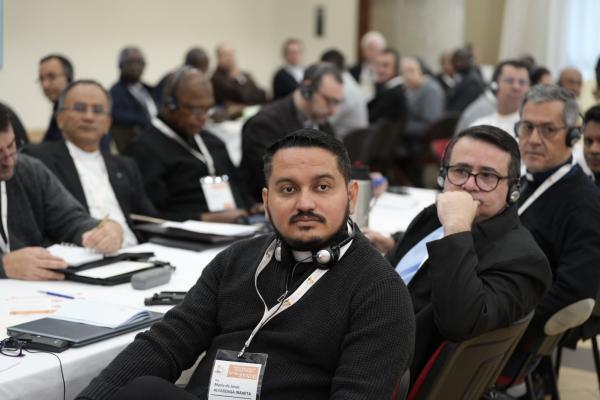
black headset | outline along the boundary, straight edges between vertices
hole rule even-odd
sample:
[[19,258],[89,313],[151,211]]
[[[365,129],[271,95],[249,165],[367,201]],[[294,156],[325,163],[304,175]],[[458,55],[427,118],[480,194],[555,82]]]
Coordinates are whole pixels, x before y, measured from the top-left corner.
[[[449,148],[454,146],[454,144],[459,140],[451,140],[446,146],[442,155],[440,162],[440,166],[438,171],[437,184],[443,189],[447,173],[446,166],[445,167],[448,150]],[[519,200],[520,196],[520,186],[519,179],[513,180],[509,178],[510,184],[508,192],[506,201],[510,204],[515,204]]]
[[[334,245],[326,247],[320,250],[311,252],[311,257],[318,265],[318,269],[329,269],[339,261],[341,248],[354,239],[355,233],[358,229],[356,225],[353,221],[349,220],[352,228],[351,234],[346,238],[340,242]],[[282,259],[282,242],[279,238],[274,254],[275,260],[279,263]]]
[[317,63],[307,68],[305,72],[302,80],[298,86],[301,96],[306,100],[310,100],[317,89],[319,84],[324,76],[330,74],[337,76],[340,75],[339,69],[334,65],[330,63]]
[[178,105],[177,104],[176,92],[180,82],[183,78],[185,74],[195,68],[185,65],[176,70],[173,74],[165,89],[167,89],[164,98],[164,106],[170,110],[176,110]]

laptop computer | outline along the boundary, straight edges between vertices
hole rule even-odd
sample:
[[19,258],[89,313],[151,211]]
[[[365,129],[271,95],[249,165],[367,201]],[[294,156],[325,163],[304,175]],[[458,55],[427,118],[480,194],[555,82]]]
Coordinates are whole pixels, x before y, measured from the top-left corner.
[[148,311],[149,316],[142,320],[112,328],[104,327],[74,322],[48,317],[20,324],[7,328],[7,332],[9,336],[17,338],[25,334],[64,340],[70,343],[72,347],[80,347],[126,333],[147,327],[160,320],[165,314],[153,311]]

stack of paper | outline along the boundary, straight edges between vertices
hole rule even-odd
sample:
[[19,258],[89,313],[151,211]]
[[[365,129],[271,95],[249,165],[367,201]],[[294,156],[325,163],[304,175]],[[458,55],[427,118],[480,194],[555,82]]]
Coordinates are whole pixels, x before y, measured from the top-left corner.
[[70,266],[78,266],[103,259],[103,255],[99,253],[96,253],[89,249],[83,247],[71,245],[55,244],[46,249],[53,255],[61,258]]
[[150,312],[146,310],[131,307],[93,301],[76,299],[65,303],[53,316],[53,318],[92,325],[113,328],[126,325],[146,319],[150,317]]
[[213,223],[190,220],[182,222],[169,221],[162,224],[163,227],[180,229],[192,232],[198,233],[227,236],[248,236],[254,234],[258,229],[258,227],[247,225],[220,223]]

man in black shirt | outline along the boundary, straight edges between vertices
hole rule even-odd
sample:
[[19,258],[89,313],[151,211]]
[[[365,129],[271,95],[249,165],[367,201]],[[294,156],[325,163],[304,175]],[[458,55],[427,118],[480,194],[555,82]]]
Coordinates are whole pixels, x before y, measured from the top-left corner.
[[42,141],[56,141],[62,139],[62,134],[58,126],[55,115],[57,111],[59,95],[68,84],[73,81],[74,73],[72,64],[65,56],[58,54],[51,54],[42,58],[39,63],[39,82],[45,95],[53,104],[53,110],[49,125]]
[[597,186],[600,186],[600,106],[597,105],[590,108],[584,115],[584,125],[583,132],[584,156],[587,164],[594,175],[594,180]]
[[[298,400],[302,399],[375,400],[392,398],[400,378],[408,368],[414,345],[414,318],[407,289],[399,277],[348,217],[355,204],[358,188],[356,182],[350,180],[350,160],[342,144],[329,135],[310,129],[303,129],[280,140],[267,149],[264,167],[267,186],[263,191],[264,206],[276,232],[236,243],[218,255],[204,270],[201,277],[182,302],[147,332],[141,334],[79,395],[79,399],[160,399],[215,399],[221,393],[234,389],[234,384],[222,376],[242,361],[246,371],[261,371],[262,383],[257,389],[257,374],[247,373],[247,398]],[[172,385],[183,369],[189,368],[205,350],[205,355],[195,371],[185,391]]]
[[543,328],[548,318],[561,309],[582,299],[596,299],[600,279],[600,191],[583,172],[580,166],[573,162],[572,147],[582,134],[576,126],[579,115],[577,103],[573,94],[555,85],[536,85],[525,95],[519,111],[520,119],[515,128],[523,161],[528,171],[522,182],[522,192],[519,202],[519,215],[524,226],[529,229],[538,244],[548,258],[553,274],[553,283],[536,310],[533,319],[505,369],[504,376],[511,376],[521,365],[527,351],[536,351],[536,344],[544,334]]

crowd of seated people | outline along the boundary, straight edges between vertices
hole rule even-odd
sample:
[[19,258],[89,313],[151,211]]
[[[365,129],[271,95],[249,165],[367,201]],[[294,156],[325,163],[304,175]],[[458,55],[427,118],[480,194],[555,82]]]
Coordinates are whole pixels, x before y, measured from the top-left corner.
[[[411,349],[391,347],[392,356],[403,365],[379,377],[378,393],[390,397],[398,383],[393,375],[411,369],[411,384],[444,339],[459,341],[510,325],[533,312],[533,321],[502,374],[513,375],[530,349],[525,345],[543,335],[543,324],[558,310],[580,299],[596,297],[600,281],[600,234],[593,229],[600,223],[600,107],[581,103],[583,74],[572,66],[562,70],[556,79],[530,56],[499,61],[487,82],[470,45],[442,53],[437,75],[417,56],[403,56],[377,32],[369,32],[361,39],[361,60],[349,69],[341,51],[331,47],[316,60],[305,60],[303,42],[293,37],[282,42],[283,65],[273,67],[272,92],[261,88],[251,72],[241,68],[233,43],[223,42],[216,47],[214,71],[210,72],[210,54],[199,46],[189,50],[179,68],[165,72],[155,86],[142,80],[146,61],[141,48],[130,46],[118,52],[119,79],[109,90],[93,79],[77,79],[72,61],[60,54],[48,54],[39,61],[39,84],[54,109],[42,144],[29,144],[23,123],[12,109],[0,103],[0,178],[3,206],[11,204],[0,228],[0,279],[60,280],[66,264],[43,249],[50,243],[68,241],[106,253],[137,244],[144,239],[136,233],[131,213],[179,221],[246,223],[254,216],[266,215],[275,226],[277,241],[238,246],[216,260],[199,282],[215,292],[194,294],[214,308],[201,310],[189,300],[182,308],[186,313],[204,313],[194,323],[210,325],[202,348],[213,352],[220,322],[234,325],[248,321],[219,320],[220,290],[239,290],[243,299],[247,288],[223,288],[219,279],[230,276],[226,256],[242,266],[241,251],[261,258],[260,250],[283,245],[287,253],[272,263],[294,265],[288,275],[266,275],[263,287],[285,281],[285,300],[289,279],[296,288],[317,269],[303,268],[294,275],[302,252],[321,246],[334,246],[342,259],[345,243],[359,243],[358,256],[368,258],[377,273],[363,278],[376,294],[363,294],[377,305],[400,299],[404,304],[393,312],[407,324],[401,330]],[[348,178],[351,162],[341,144],[356,131],[376,132],[392,125],[401,138],[391,156],[404,155],[395,166],[407,169],[403,184],[424,185],[422,166],[416,163],[429,148],[423,144],[430,126],[451,117],[436,182],[443,188],[435,203],[418,215],[398,238],[367,230],[364,237],[347,218],[357,190]],[[183,348],[164,339],[167,331],[195,336],[199,326],[182,328],[182,317],[172,314],[158,329],[139,339],[87,388],[82,398],[106,398],[128,382],[115,383],[123,373],[132,380],[143,375],[180,372],[179,361],[137,375],[125,368],[138,350],[145,363],[154,364],[162,351],[176,351],[186,365],[191,360]],[[337,330],[341,371],[323,357],[319,366],[330,373],[328,383],[320,382],[310,367],[299,369],[320,397],[330,383],[341,395],[369,393],[375,381],[358,383],[350,390],[335,379],[360,380],[352,369],[351,349],[357,349],[356,329],[375,334],[355,320],[356,326]],[[234,164],[227,144],[207,124],[238,120],[241,155],[240,166]],[[305,237],[312,224],[327,224],[327,237],[315,243]],[[284,373],[264,388],[277,394],[277,386],[302,384]],[[346,312],[362,312],[369,322],[379,318],[344,297]],[[211,372],[203,365],[193,388],[204,390]],[[384,334],[377,346],[364,354],[386,358],[377,351],[395,341]],[[267,301],[276,306],[279,294],[272,290]],[[298,214],[282,212],[293,200]],[[328,225],[330,214],[340,218],[336,226]],[[400,329],[396,320],[381,326]],[[159,351],[150,342],[164,340]],[[328,200],[340,209],[328,208]]]

